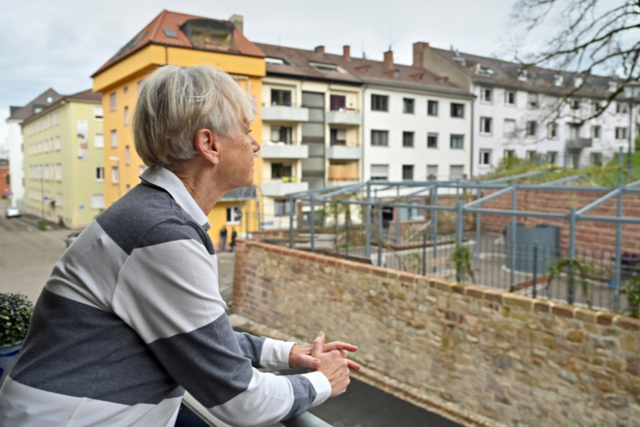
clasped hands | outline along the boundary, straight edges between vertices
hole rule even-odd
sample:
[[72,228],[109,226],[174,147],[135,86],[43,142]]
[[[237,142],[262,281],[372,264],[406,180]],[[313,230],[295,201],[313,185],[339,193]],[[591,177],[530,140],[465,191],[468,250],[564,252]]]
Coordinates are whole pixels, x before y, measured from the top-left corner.
[[289,357],[289,366],[292,368],[306,368],[312,371],[320,371],[325,375],[331,384],[332,389],[331,398],[345,392],[347,387],[350,382],[349,375],[350,370],[358,371],[362,366],[348,359],[349,352],[353,352],[357,351],[358,347],[347,343],[339,342],[324,343],[325,337],[324,333],[320,332],[314,341],[313,345],[299,345],[295,344],[292,348]]

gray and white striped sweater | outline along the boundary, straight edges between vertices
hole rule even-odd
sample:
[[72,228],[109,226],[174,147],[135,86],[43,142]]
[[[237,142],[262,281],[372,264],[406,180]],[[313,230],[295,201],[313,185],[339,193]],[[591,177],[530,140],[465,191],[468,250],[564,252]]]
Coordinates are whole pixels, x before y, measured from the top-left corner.
[[185,388],[219,419],[233,425],[244,426],[268,425],[296,415],[326,400],[332,390],[327,379],[321,372],[281,377],[255,369],[287,369],[290,350],[293,344],[234,332],[225,313],[226,305],[219,293],[216,255],[207,232],[207,218],[178,178],[165,168],[150,168],[141,177],[143,181],[99,216],[65,252],[55,267],[37,303],[29,332],[18,361],[0,391],[0,427],[113,426],[173,426]]

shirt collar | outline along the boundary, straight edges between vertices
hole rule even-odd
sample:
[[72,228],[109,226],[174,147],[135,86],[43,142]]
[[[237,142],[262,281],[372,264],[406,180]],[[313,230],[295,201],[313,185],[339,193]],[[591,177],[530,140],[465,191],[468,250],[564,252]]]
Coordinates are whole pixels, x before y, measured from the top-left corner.
[[207,217],[186,188],[184,184],[174,173],[163,167],[152,167],[145,170],[140,176],[142,181],[153,185],[163,189],[168,192],[177,203],[199,224],[206,230],[210,230],[210,225]]

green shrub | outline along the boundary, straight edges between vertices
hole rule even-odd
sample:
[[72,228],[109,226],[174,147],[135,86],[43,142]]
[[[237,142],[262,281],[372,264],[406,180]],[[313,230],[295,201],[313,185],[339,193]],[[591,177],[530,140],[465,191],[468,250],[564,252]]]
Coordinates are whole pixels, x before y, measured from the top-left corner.
[[33,311],[33,304],[25,295],[19,294],[14,294],[0,293],[0,346],[16,344],[25,338]]

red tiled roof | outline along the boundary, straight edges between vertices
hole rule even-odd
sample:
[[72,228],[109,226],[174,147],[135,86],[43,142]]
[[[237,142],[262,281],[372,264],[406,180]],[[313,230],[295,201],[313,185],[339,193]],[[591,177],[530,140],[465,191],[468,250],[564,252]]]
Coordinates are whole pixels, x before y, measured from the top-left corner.
[[[211,19],[204,17],[185,14],[164,10],[144,28],[126,45],[95,72],[92,76],[93,77],[123,59],[144,47],[150,44],[156,44],[205,50],[225,52],[260,57],[265,57],[264,53],[253,43],[246,38],[241,32],[234,28],[231,46],[209,46],[205,47],[194,45],[185,34],[181,31],[180,26],[189,20],[196,19]],[[177,38],[168,37],[163,30],[173,30],[177,36]],[[223,20],[217,20],[227,24],[232,25],[230,22]]]

